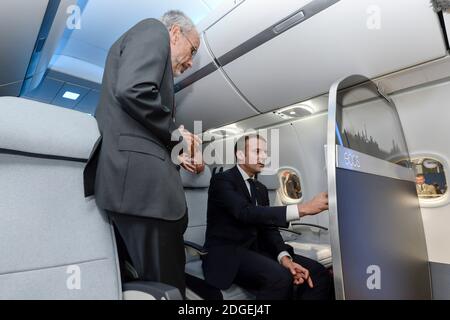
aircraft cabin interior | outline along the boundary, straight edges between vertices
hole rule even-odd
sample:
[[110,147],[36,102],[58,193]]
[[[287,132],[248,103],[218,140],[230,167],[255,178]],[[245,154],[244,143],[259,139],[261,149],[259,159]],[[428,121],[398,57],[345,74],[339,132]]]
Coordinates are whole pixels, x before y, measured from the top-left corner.
[[[304,217],[277,229],[295,254],[312,259],[326,268],[332,279],[335,300],[450,300],[450,197],[448,187],[450,176],[450,42],[450,1],[410,0],[291,0],[272,1],[250,0],[1,0],[0,9],[0,244],[3,258],[0,263],[0,300],[56,299],[157,300],[255,300],[255,294],[234,282],[228,289],[215,288],[206,282],[202,264],[208,252],[204,246],[208,220],[210,182],[236,165],[234,145],[245,134],[259,132],[266,140],[268,161],[256,180],[266,187],[271,207],[303,205],[322,192],[328,193],[328,210]],[[115,226],[93,196],[85,198],[84,171],[101,134],[95,114],[104,94],[109,50],[123,34],[145,18],[159,19],[166,11],[179,9],[192,19],[200,38],[191,67],[173,80],[175,127],[183,126],[202,140],[203,169],[196,174],[178,166],[189,218],[184,234],[186,295],[167,283],[142,281],[131,261],[122,260]],[[169,153],[154,156],[169,157]],[[156,185],[153,190],[165,190]]]

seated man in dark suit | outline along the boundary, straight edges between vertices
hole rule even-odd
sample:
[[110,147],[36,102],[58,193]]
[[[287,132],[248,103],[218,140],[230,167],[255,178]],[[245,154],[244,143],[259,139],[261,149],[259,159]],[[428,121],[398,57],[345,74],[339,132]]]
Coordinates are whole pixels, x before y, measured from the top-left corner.
[[253,178],[263,169],[266,158],[266,140],[254,133],[240,138],[235,146],[235,154],[238,165],[227,171],[215,175],[211,180],[209,191],[205,248],[209,253],[203,257],[203,270],[207,284],[220,289],[227,289],[235,283],[255,294],[257,300],[270,299],[328,299],[331,294],[331,278],[327,270],[319,262],[294,254],[292,247],[285,244],[277,227],[286,227],[290,221],[297,220],[304,216],[317,214],[328,209],[328,198],[326,192],[303,204],[280,207],[270,207],[267,188]]

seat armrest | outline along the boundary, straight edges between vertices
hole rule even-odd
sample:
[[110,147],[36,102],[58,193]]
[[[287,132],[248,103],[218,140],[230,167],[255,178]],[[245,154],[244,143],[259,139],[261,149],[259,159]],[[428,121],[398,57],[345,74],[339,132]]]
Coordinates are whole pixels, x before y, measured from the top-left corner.
[[183,300],[183,297],[178,289],[169,285],[158,282],[140,281],[134,281],[132,282],[124,283],[122,287],[124,300]]
[[184,244],[186,249],[190,255],[195,256],[203,256],[207,254],[208,253],[202,246],[192,242],[188,241],[184,241]]
[[124,262],[123,260],[122,266],[121,266],[123,270],[122,271],[124,274],[124,279],[126,279],[126,282],[134,281],[139,279],[139,276],[137,272],[130,262],[126,260]]
[[301,236],[303,234],[301,233],[290,229],[284,228],[279,228],[279,230],[285,232]]
[[300,223],[296,222],[298,223],[291,223],[292,226],[307,226],[316,228],[321,229],[327,231],[328,231],[328,228],[324,227],[320,225],[313,224],[307,223]]
[[299,241],[302,237],[302,233],[290,229],[284,228],[278,228],[284,241],[286,242],[293,241]]

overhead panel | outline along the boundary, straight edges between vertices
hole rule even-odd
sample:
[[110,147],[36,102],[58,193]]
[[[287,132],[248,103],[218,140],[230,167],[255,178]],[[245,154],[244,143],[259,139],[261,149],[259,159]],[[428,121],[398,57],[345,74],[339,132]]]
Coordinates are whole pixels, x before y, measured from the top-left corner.
[[285,0],[281,2],[265,2],[263,3],[259,0],[246,0],[240,6],[236,8],[211,27],[206,30],[211,49],[216,57],[219,58],[256,36],[274,24],[275,22],[280,21],[312,1],[313,0]]
[[45,103],[51,104],[53,100],[64,85],[64,82],[48,77],[45,77],[44,79],[37,88],[26,93],[24,97],[39,101]]
[[2,0],[0,3],[0,30],[3,30],[0,34],[0,87],[0,94],[5,95],[18,95],[20,92],[20,88],[17,90],[18,83],[24,80],[25,76],[43,19],[48,4],[48,0]]
[[194,82],[208,74],[209,74],[217,70],[217,67],[213,60],[209,51],[208,44],[202,33],[200,40],[200,46],[196,55],[194,56],[192,68],[187,70],[181,75],[175,79],[176,86],[175,87],[175,91],[178,91],[190,85]]
[[55,98],[52,102],[52,104],[67,108],[73,109],[89,92],[91,90],[88,88],[65,83]]
[[76,105],[74,109],[81,112],[88,113],[92,115],[94,115],[99,101],[100,99],[100,92],[96,90],[92,90],[83,98],[82,98],[80,102]]
[[200,48],[193,61],[194,67],[178,78],[175,79],[176,105],[176,120],[178,124],[182,124],[190,130],[194,130],[194,121],[201,121],[203,130],[214,128],[246,118],[253,116],[259,113],[245,101],[224,75],[211,56],[206,38],[202,36]]
[[[386,74],[441,57],[446,56],[446,46],[437,14],[431,8],[428,0],[411,1],[407,0],[391,1],[387,0],[335,1],[330,0],[294,1],[297,5],[285,6],[286,12],[279,12],[281,6],[276,2],[260,4],[260,1],[248,0],[206,31],[213,53],[230,79],[254,107],[263,112],[267,112],[276,108],[293,104],[324,93],[335,80],[353,73],[362,73],[371,78]],[[259,17],[254,23],[249,23],[251,16]],[[264,43],[261,39],[270,39]]]
[[259,114],[254,110],[240,97],[223,76],[217,69],[216,71],[204,78],[196,82],[195,85],[190,86],[177,93],[176,98],[176,119],[178,124],[182,124],[191,131],[194,127],[194,121],[201,121],[203,130],[214,128]]

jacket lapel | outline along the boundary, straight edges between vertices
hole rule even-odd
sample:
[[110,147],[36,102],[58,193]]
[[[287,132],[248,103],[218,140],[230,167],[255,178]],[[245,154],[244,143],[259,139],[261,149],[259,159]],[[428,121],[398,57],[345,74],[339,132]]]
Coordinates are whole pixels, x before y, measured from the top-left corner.
[[263,206],[269,206],[269,204],[267,202],[267,196],[265,192],[265,189],[261,183],[257,180],[255,181],[256,183],[257,197],[258,205]]
[[236,166],[231,169],[231,170],[238,185],[241,190],[246,196],[251,203],[252,200],[250,194],[244,180],[237,167],[238,166]]

